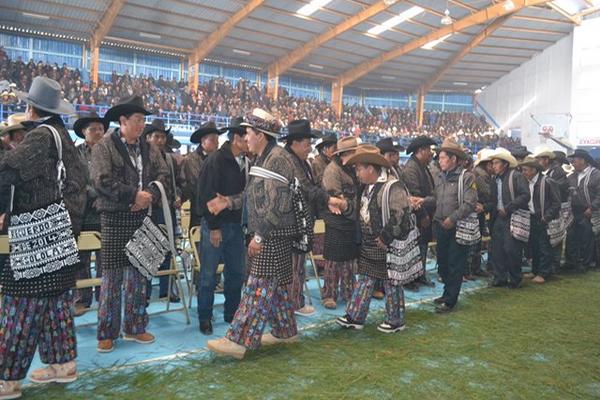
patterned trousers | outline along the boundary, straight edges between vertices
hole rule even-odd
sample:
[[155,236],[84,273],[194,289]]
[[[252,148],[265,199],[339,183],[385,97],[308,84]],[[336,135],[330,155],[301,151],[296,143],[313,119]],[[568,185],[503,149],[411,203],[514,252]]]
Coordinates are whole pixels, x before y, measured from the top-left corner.
[[354,272],[356,268],[356,260],[341,262],[331,261],[327,260],[325,265],[324,274],[324,284],[322,298],[325,299],[332,299],[336,302],[341,294],[341,298],[347,302],[351,299],[355,280]]
[[256,277],[250,274],[243,293],[242,298],[231,325],[226,335],[228,339],[249,349],[256,349],[260,347],[261,337],[268,321],[271,325],[272,333],[276,338],[288,338],[297,335],[297,326],[291,302],[285,287],[278,286],[276,278],[262,278]]
[[98,340],[110,339],[114,340],[119,337],[121,325],[121,313],[122,291],[124,294],[124,316],[123,331],[127,334],[134,335],[145,333],[148,322],[148,316],[146,310],[147,279],[133,267],[128,267],[124,270],[118,269],[107,269],[103,271],[98,314],[98,325],[97,336]]
[[16,297],[5,295],[0,314],[0,380],[20,380],[24,379],[31,364],[37,348],[42,362],[46,364],[63,364],[73,360],[77,357],[75,328],[72,312],[72,294],[68,291],[61,295],[52,297],[41,298]]
[[292,283],[288,285],[288,291],[290,299],[294,307],[294,310],[298,310],[305,306],[304,285],[306,278],[305,258],[307,254],[292,253]]
[[[368,313],[373,291],[378,280],[365,275],[361,275],[354,285],[354,289],[351,301],[347,303],[346,313],[351,319],[361,324],[365,322]],[[402,285],[394,286],[389,279],[383,281],[385,297],[385,321],[391,325],[404,325],[405,311],[404,293]]]

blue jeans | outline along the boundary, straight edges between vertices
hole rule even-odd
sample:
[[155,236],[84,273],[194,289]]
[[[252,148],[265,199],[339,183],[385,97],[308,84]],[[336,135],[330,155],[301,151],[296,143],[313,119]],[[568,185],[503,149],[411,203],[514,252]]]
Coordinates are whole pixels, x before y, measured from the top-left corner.
[[224,260],[224,294],[225,298],[224,311],[225,321],[231,321],[240,303],[242,286],[245,275],[245,251],[244,236],[241,224],[237,223],[225,223],[221,225],[222,239],[220,247],[214,247],[210,241],[210,231],[207,224],[203,221],[201,227],[201,240],[198,244],[201,262],[199,280],[197,287],[198,309],[198,316],[200,321],[206,321],[211,320],[213,315],[214,291],[216,283],[215,276],[220,261]]

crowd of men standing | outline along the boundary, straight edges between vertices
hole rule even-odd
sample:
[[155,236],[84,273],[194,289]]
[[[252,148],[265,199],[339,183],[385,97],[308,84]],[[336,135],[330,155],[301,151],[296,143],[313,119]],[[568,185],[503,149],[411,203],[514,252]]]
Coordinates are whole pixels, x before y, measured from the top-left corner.
[[[192,226],[201,227],[201,241],[197,243],[201,266],[197,282],[199,332],[212,336],[213,308],[218,264],[224,264],[224,320],[231,325],[223,338],[208,341],[208,348],[217,354],[242,359],[247,350],[299,340],[296,319],[316,313],[304,299],[305,257],[313,249],[315,220],[324,219],[323,255],[325,260],[322,304],[330,310],[345,302],[345,314],[335,321],[344,328],[363,329],[372,297],[385,299],[385,315],[377,330],[390,334],[405,328],[404,290],[436,285],[426,274],[428,248],[435,242],[438,278],[444,285],[443,295],[434,300],[438,314],[455,311],[463,281],[476,275],[491,276],[491,286],[519,289],[525,276],[542,285],[562,268],[582,271],[597,265],[600,227],[600,173],[587,151],[577,150],[569,156],[543,147],[531,155],[525,148],[481,150],[474,159],[468,150],[448,138],[440,144],[425,136],[415,138],[405,150],[387,138],[374,145],[360,144],[356,137],[339,138],[313,131],[309,120],[289,121],[285,134],[279,121],[263,109],[232,119],[231,126],[220,128],[210,121],[197,129],[190,140],[199,146],[182,160],[172,152],[180,145],[160,119],[146,125],[147,111],[140,97],[133,96],[112,107],[102,118],[92,113],[80,115],[72,130],[84,141],[76,148],[60,116],[73,113],[72,106],[60,98],[60,84],[48,78],[36,77],[28,93],[17,94],[28,104],[26,114],[3,129],[0,153],[0,226],[5,231],[26,217],[52,213],[52,203],[65,204],[73,237],[83,230],[101,231],[102,250],[96,253],[96,276],[101,277],[101,288],[72,291],[76,280],[91,276],[91,254],[80,252],[78,262],[47,262],[35,276],[27,264],[15,266],[11,241],[11,256],[0,259],[0,286],[4,296],[0,317],[0,399],[17,397],[37,348],[46,367],[32,372],[30,379],[35,382],[69,382],[77,379],[74,318],[88,309],[95,291],[98,306],[97,351],[111,352],[120,338],[146,345],[156,340],[149,331],[146,307],[153,287],[127,256],[125,246],[142,224],[154,203],[152,218],[158,225],[176,219],[177,211],[186,200],[191,202]],[[159,296],[174,302],[180,301],[177,292],[169,292],[168,278],[160,278]],[[171,218],[160,209],[161,194],[157,182],[166,190]],[[487,267],[482,266],[482,239],[489,235]],[[522,275],[523,258],[531,259],[532,272]],[[405,166],[399,164],[399,152],[411,155]],[[44,250],[31,256],[36,261],[51,254]],[[314,139],[318,155],[309,163]],[[563,243],[566,238],[565,264],[561,266]],[[170,268],[170,256],[165,259],[160,269]],[[573,170],[568,176],[564,167],[571,163]],[[219,148],[219,135],[228,137]]]

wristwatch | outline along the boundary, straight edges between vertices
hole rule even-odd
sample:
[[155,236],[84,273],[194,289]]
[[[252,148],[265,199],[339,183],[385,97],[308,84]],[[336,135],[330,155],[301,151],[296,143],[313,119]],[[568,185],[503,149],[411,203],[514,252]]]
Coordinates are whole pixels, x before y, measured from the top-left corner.
[[263,240],[263,238],[262,237],[258,235],[254,235],[254,241],[258,244],[262,244]]

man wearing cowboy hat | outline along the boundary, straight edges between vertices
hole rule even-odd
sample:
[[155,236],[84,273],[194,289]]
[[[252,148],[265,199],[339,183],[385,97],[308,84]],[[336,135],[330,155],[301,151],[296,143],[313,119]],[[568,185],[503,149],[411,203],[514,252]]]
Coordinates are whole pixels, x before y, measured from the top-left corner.
[[572,206],[574,217],[574,221],[567,233],[565,269],[581,272],[586,272],[594,263],[594,256],[595,246],[600,240],[594,232],[595,213],[600,212],[600,171],[594,167],[594,160],[588,152],[578,148],[569,158],[575,172],[568,177],[570,186]]
[[[406,150],[406,154],[412,154],[404,166],[402,173],[402,178],[406,185],[411,196],[411,201],[415,200],[414,207],[417,218],[417,223],[420,229],[419,244],[423,261],[423,265],[422,276],[417,279],[414,283],[407,285],[407,288],[418,291],[419,283],[429,286],[435,286],[426,276],[426,265],[428,245],[432,238],[432,221],[434,212],[434,208],[418,207],[416,201],[422,202],[424,199],[433,195],[434,185],[434,179],[428,167],[433,157],[431,147],[437,143],[427,136],[420,136],[413,139]],[[430,201],[428,206],[433,207],[435,203]]]
[[[216,354],[242,359],[248,349],[257,349],[262,345],[270,345],[298,341],[297,328],[293,307],[290,303],[287,288],[292,281],[292,246],[298,235],[298,227],[294,205],[294,193],[290,183],[294,181],[294,162],[292,155],[277,145],[280,129],[280,122],[267,112],[257,107],[242,125],[247,128],[246,141],[249,151],[257,156],[246,190],[248,222],[248,228],[252,235],[248,248],[249,276],[241,300],[230,327],[225,337],[207,342],[207,347]],[[207,204],[208,210],[215,215],[227,208],[241,208],[241,202],[235,201],[234,197],[218,196]],[[262,334],[269,321],[272,329],[270,333]]]
[[[176,215],[176,210],[181,207],[181,199],[182,195],[179,166],[171,151],[169,144],[173,145],[174,141],[170,128],[166,128],[163,119],[155,118],[150,125],[146,125],[142,134],[150,145],[159,151],[167,166],[169,174],[168,177],[170,197],[170,203],[169,208],[171,212],[173,224],[173,230],[176,231],[177,222]],[[179,297],[173,293],[169,293],[169,276],[163,276],[159,278],[159,298],[168,298],[168,301],[176,303],[180,301]],[[166,222],[161,206],[153,212],[152,219],[156,224],[165,224]],[[158,270],[168,270],[171,266],[171,259],[172,255],[169,253]],[[152,293],[152,280],[148,281],[148,288],[147,297],[150,298]]]
[[[549,148],[542,146],[534,155],[542,167],[545,175],[555,181],[557,185],[560,197],[561,205],[561,213],[566,222],[572,221],[573,217],[570,199],[569,183],[566,172],[563,168],[564,164],[569,164],[565,154],[563,152],[553,151]],[[553,248],[553,263],[552,270],[555,272],[560,271],[563,248],[562,244]]]
[[524,278],[532,279],[532,282],[542,284],[551,277],[553,265],[553,258],[554,254],[547,228],[549,222],[554,220],[560,217],[560,197],[556,182],[549,177],[542,174],[543,168],[536,158],[528,155],[520,164],[523,176],[527,179],[531,196],[528,205],[531,216],[531,224],[529,240],[529,244],[532,254],[532,272],[528,274],[524,274]]
[[[522,278],[521,271],[523,244],[512,236],[510,224],[511,220],[511,214],[517,210],[527,210],[530,197],[530,193],[527,182],[520,172],[516,170],[518,163],[508,150],[501,148],[497,148],[494,153],[489,156],[495,175],[495,181],[492,185],[492,196],[494,200],[494,208],[491,219],[492,227],[492,246],[493,286],[516,288],[520,286]],[[513,194],[510,190],[512,180]]]
[[201,224],[201,242],[198,247],[202,266],[197,287],[199,325],[201,334],[211,335],[213,331],[212,325],[214,298],[214,289],[217,282],[217,266],[224,261],[224,293],[225,299],[223,316],[226,323],[231,323],[240,301],[241,291],[245,274],[245,238],[242,226],[242,207],[228,207],[216,216],[208,212],[207,203],[218,196],[236,198],[243,196],[247,175],[245,158],[248,148],[245,139],[247,128],[240,126],[244,119],[234,119],[231,126],[220,130],[227,132],[229,141],[224,142],[221,148],[209,155],[204,162],[197,186],[202,189],[199,193],[199,203],[204,217]]
[[[440,170],[439,183],[435,188],[434,195],[436,203],[435,207],[434,224],[437,241],[437,252],[438,270],[444,284],[444,292],[442,296],[434,301],[437,305],[436,312],[443,313],[453,310],[457,303],[462,283],[463,277],[466,273],[468,247],[460,244],[456,240],[456,225],[458,221],[465,218],[475,210],[477,202],[477,192],[475,179],[472,173],[465,170],[462,164],[468,156],[462,147],[450,139],[446,139],[441,146],[439,156]],[[463,193],[459,193],[459,182],[462,178]],[[462,203],[459,202],[459,197],[462,197]]]
[[[58,382],[72,382],[77,378],[76,365],[76,337],[72,312],[72,298],[70,290],[75,284],[75,273],[79,264],[67,264],[58,269],[53,266],[35,278],[17,279],[8,260],[0,272],[0,284],[3,300],[0,315],[3,329],[0,329],[0,397],[16,398],[21,396],[20,387],[39,345],[41,361],[49,366],[35,371],[30,375],[30,380],[37,383]],[[85,181],[77,151],[62,121],[61,114],[69,115],[74,113],[73,107],[61,98],[61,88],[59,83],[48,78],[37,76],[33,81],[28,93],[18,92],[18,98],[27,103],[26,115],[33,129],[28,132],[23,141],[14,149],[5,153],[0,161],[0,184],[2,192],[14,186],[13,207],[13,216],[44,208],[62,198],[71,218],[72,231],[76,238],[80,232],[86,200]],[[53,135],[48,125],[54,128],[58,133],[62,149],[62,160],[65,170],[65,181],[61,194],[57,180],[57,165],[59,156]],[[0,217],[0,222],[8,223],[3,213]]]
[[27,127],[20,123],[0,128],[0,150],[10,150],[15,148],[18,144],[22,142],[27,132]]
[[359,184],[353,165],[347,165],[347,161],[354,155],[358,145],[357,138],[352,136],[339,139],[337,143],[337,149],[330,164],[326,168],[323,178],[322,186],[330,195],[347,199],[348,205],[347,209],[343,214],[339,215],[329,212],[324,212],[323,217],[325,224],[325,236],[323,257],[326,261],[324,271],[324,284],[322,296],[323,305],[330,310],[337,307],[338,295],[344,301],[349,302],[352,295],[355,279],[354,273],[360,243],[356,236],[357,228],[357,221],[356,202]]
[[[362,240],[358,265],[359,278],[355,285],[351,300],[347,303],[345,315],[336,319],[336,323],[344,328],[363,329],[368,312],[373,290],[378,281],[383,281],[386,303],[384,321],[378,325],[378,330],[385,333],[394,333],[403,330],[405,326],[404,290],[401,282],[395,282],[388,278],[387,254],[389,245],[395,240],[405,240],[410,230],[410,205],[407,191],[402,181],[395,179],[389,170],[390,164],[381,154],[377,147],[370,145],[360,145],[346,164],[355,165],[358,178],[364,187],[360,197],[358,209]],[[383,224],[383,206],[389,207],[390,219]],[[384,188],[389,188],[388,203],[384,205]],[[413,273],[418,273],[419,265]]]
[[[94,111],[79,113],[77,119],[73,125],[73,130],[78,137],[85,141],[77,146],[86,178],[87,202],[85,212],[85,217],[83,223],[83,230],[88,231],[100,231],[100,216],[95,207],[95,202],[97,197],[97,193],[92,183],[90,171],[92,148],[101,140],[109,126],[109,122],[99,117]],[[75,316],[83,315],[90,308],[92,301],[92,288],[77,289],[74,294],[75,310]],[[81,267],[76,275],[78,280],[91,278],[91,251],[80,251]],[[95,266],[97,279],[102,277],[102,261],[101,250],[95,252],[96,256]],[[99,293],[100,287],[95,287],[95,294],[96,301],[99,301]]]
[[299,181],[301,190],[309,208],[309,214],[308,229],[310,233],[306,247],[300,248],[294,248],[292,256],[293,280],[288,290],[292,302],[296,309],[296,313],[301,316],[309,316],[315,313],[314,307],[305,303],[305,298],[303,292],[305,280],[305,259],[306,253],[312,251],[312,235],[315,217],[318,209],[329,207],[347,209],[347,202],[331,196],[320,186],[316,185],[310,166],[307,161],[308,155],[311,150],[311,140],[316,138],[307,119],[291,121],[288,125],[288,135],[281,139],[286,141],[285,150],[291,155],[294,162],[294,177]]
[[203,163],[210,154],[218,149],[218,137],[220,133],[213,121],[208,121],[197,129],[191,136],[190,141],[195,144],[198,144],[196,150],[187,154],[182,163],[181,172],[181,177],[183,184],[183,196],[182,201],[190,200],[191,206],[190,212],[191,216],[190,227],[196,226],[200,226],[202,217],[201,213],[201,209],[198,203],[198,181]]
[[146,310],[147,302],[147,280],[131,263],[125,254],[125,245],[142,224],[150,205],[159,203],[161,197],[160,190],[150,182],[160,181],[169,194],[169,180],[167,166],[159,151],[149,145],[142,135],[145,124],[145,116],[152,113],[145,109],[142,98],[137,95],[122,101],[107,111],[104,118],[118,123],[120,127],[114,129],[111,134],[105,136],[93,147],[91,169],[92,180],[98,194],[96,206],[101,215],[101,221],[103,272],[100,294],[97,335],[99,352],[111,352],[114,348],[114,341],[121,336],[121,323],[123,288],[125,292],[125,310],[123,328],[123,340],[145,344],[154,343],[155,337],[147,331],[148,317]]
[[315,146],[318,152],[318,154],[313,161],[311,165],[313,171],[315,182],[318,186],[321,186],[324,172],[327,166],[331,161],[334,153],[336,149],[337,137],[336,133],[330,133],[317,141]]
[[381,153],[386,159],[390,163],[391,169],[396,178],[400,177],[402,173],[401,168],[399,164],[400,160],[399,152],[405,150],[399,145],[395,145],[392,138],[384,138],[379,141],[376,145],[380,150]]

